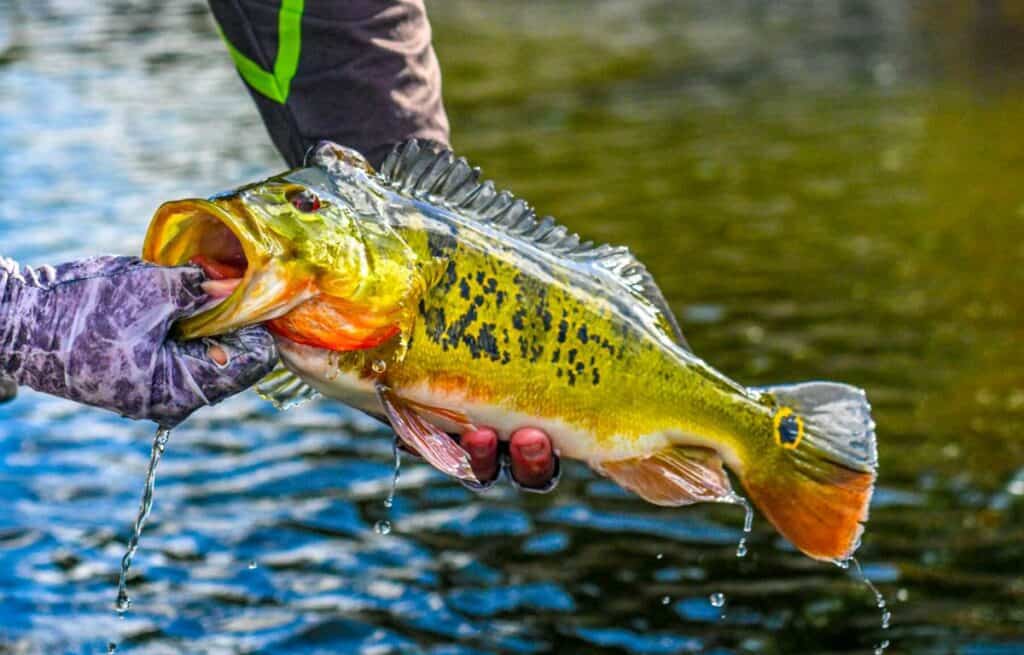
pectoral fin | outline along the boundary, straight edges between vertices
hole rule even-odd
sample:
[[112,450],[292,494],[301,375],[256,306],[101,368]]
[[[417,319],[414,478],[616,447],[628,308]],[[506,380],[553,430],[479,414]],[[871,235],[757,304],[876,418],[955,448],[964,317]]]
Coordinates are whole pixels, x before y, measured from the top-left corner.
[[714,450],[698,447],[677,446],[664,449],[648,456],[600,463],[600,471],[622,486],[654,504],[664,506],[679,506],[702,502],[727,500],[735,496],[719,456]]
[[418,411],[399,397],[385,385],[377,385],[377,393],[384,411],[394,430],[401,440],[414,449],[426,460],[440,471],[456,478],[478,484],[479,481],[473,472],[468,454],[448,435],[422,417]]

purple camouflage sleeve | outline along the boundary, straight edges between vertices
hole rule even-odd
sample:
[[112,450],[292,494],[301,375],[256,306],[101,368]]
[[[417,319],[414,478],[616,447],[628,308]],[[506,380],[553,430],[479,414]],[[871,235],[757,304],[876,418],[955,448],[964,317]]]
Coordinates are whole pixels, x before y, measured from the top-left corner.
[[198,408],[215,403],[252,385],[268,372],[276,363],[276,350],[271,335],[262,327],[250,328],[215,340],[228,355],[227,363],[219,365],[206,355],[213,342],[203,340],[180,342],[168,338],[173,321],[196,311],[208,298],[199,285],[205,279],[200,269],[188,267],[168,268],[154,266],[132,257],[99,257],[53,267],[23,268],[10,260],[0,259],[0,376],[33,389],[113,411],[134,419],[151,419],[166,427],[174,427]]

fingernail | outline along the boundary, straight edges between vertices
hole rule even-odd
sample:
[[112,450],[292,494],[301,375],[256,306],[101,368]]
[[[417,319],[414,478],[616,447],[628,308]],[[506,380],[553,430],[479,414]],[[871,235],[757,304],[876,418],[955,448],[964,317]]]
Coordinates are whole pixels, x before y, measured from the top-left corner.
[[520,447],[520,452],[525,458],[533,460],[538,459],[546,454],[546,450],[544,444],[541,442],[526,443]]

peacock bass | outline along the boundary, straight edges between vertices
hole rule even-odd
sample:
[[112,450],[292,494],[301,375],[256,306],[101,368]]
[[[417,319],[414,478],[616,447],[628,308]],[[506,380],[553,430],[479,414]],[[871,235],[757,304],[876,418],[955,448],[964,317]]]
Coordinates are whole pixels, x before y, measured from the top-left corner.
[[184,200],[161,205],[149,226],[142,256],[160,265],[200,264],[223,290],[209,308],[177,325],[182,338],[208,337],[262,322],[275,334],[284,367],[262,383],[260,391],[283,407],[322,393],[389,422],[397,435],[438,469],[464,480],[475,481],[467,454],[447,434],[487,425],[506,435],[526,424],[547,430],[562,456],[578,459],[655,505],[679,506],[702,501],[739,502],[724,468],[732,470],[755,505],[799,549],[815,559],[844,560],[854,552],[867,517],[877,466],[874,426],[863,390],[837,383],[815,382],[753,389],[733,381],[692,353],[653,278],[626,248],[585,242],[549,217],[539,220],[525,202],[497,189],[463,159],[412,140],[393,150],[378,172],[353,150],[325,141],[310,152],[305,166],[206,200]]

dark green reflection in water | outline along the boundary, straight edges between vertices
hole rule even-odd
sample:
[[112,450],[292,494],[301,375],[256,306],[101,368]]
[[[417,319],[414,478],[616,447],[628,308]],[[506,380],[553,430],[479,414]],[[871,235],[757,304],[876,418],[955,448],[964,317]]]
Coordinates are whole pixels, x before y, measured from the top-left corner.
[[[891,563],[901,578],[885,587],[894,601],[896,650],[934,633],[978,633],[1024,646],[1024,481],[1024,354],[1020,337],[1024,286],[1024,11],[997,2],[937,3],[932,7],[863,2],[827,8],[802,2],[778,5],[650,3],[533,3],[500,9],[480,3],[452,3],[433,9],[456,148],[484,167],[487,174],[588,236],[630,245],[655,272],[697,352],[731,375],[750,384],[821,378],[847,381],[868,388],[879,426],[883,487],[861,552],[865,559]],[[798,585],[807,606],[784,594],[761,607],[787,625],[787,636],[758,642],[792,652],[798,647],[868,641],[843,632],[872,626],[872,616],[854,591],[842,604],[802,575],[830,577],[832,572],[767,554],[733,584],[741,594],[757,587]],[[596,611],[643,617],[648,599],[634,605],[611,586]],[[571,557],[616,547],[592,542]],[[788,580],[778,565],[800,572],[800,583]],[[736,564],[710,574],[735,577]]]

